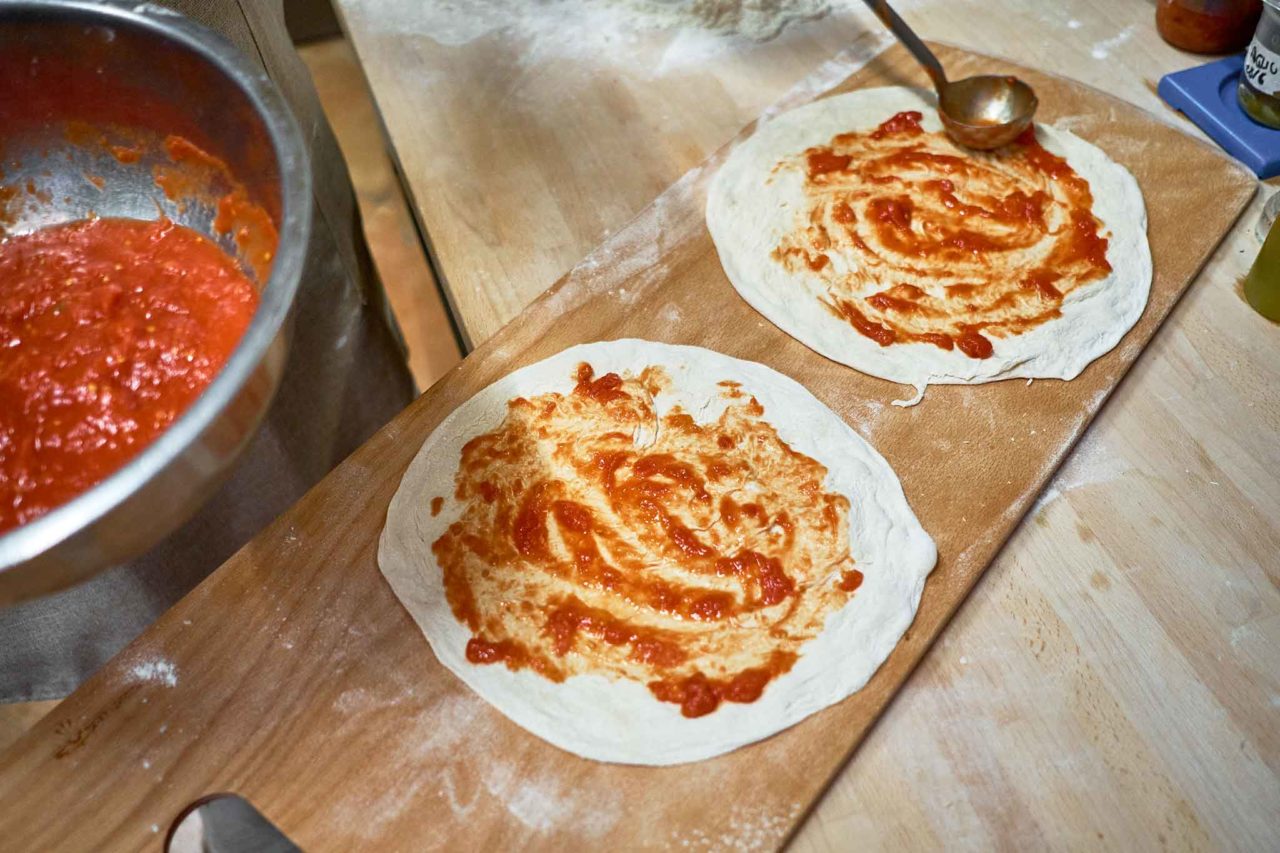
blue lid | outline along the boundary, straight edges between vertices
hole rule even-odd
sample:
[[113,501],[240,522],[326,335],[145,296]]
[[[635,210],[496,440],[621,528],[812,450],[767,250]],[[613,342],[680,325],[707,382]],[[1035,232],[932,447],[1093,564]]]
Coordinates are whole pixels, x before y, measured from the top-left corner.
[[1158,94],[1171,106],[1183,113],[1232,156],[1241,161],[1263,179],[1280,174],[1280,130],[1269,128],[1253,120],[1245,113],[1238,100],[1237,89],[1243,63],[1242,54],[1164,76],[1158,84]]

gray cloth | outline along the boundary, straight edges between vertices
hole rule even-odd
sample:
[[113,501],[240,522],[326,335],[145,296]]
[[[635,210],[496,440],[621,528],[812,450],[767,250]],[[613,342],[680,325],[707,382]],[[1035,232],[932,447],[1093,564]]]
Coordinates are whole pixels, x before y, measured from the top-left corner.
[[70,692],[406,405],[415,394],[402,347],[364,243],[349,177],[306,70],[288,40],[279,3],[256,0],[172,0],[168,4],[228,36],[250,57],[260,61],[290,102],[311,150],[314,179],[315,223],[297,301],[295,333],[289,361],[277,396],[262,427],[226,483],[193,519],[141,558],[69,590],[0,611],[0,702],[56,698]]

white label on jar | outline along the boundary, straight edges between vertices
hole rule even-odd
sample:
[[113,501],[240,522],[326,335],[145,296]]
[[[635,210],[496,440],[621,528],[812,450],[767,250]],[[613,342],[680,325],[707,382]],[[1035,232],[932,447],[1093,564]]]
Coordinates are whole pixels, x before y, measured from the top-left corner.
[[1246,55],[1244,71],[1247,80],[1256,89],[1269,95],[1280,95],[1280,55],[1263,46],[1256,37],[1251,43]]

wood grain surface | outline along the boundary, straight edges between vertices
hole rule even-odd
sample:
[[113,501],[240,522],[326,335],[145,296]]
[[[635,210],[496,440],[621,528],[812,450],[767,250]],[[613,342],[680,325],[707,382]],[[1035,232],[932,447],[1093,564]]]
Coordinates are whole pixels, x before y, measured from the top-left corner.
[[[994,563],[958,617],[793,841],[799,850],[959,846],[1100,846],[1127,850],[1203,846],[1206,837],[1227,848],[1279,848],[1280,755],[1270,731],[1280,730],[1280,361],[1280,331],[1244,306],[1237,285],[1260,247],[1252,231],[1262,204],[1256,199],[1033,511]],[[527,21],[469,40],[432,33],[398,0],[336,0],[361,58],[456,315],[475,342],[482,341],[578,259],[806,75],[821,74],[834,55],[880,43],[884,32],[860,3],[850,1],[761,45],[737,40],[690,57],[685,31],[644,33],[619,48],[552,41],[549,27]],[[894,5],[921,34],[1075,79],[1112,93],[1195,136],[1202,134],[1155,95],[1158,78],[1208,59],[1171,48],[1155,32],[1152,0],[898,0]],[[1207,192],[1206,177],[1188,169],[1169,178],[1179,187]],[[517,6],[531,16],[554,3]],[[1201,227],[1194,217],[1180,226],[1189,233]]]
[[[842,51],[875,51],[893,40],[858,0],[835,4],[830,15],[791,26],[770,41],[692,39],[688,31],[635,28],[605,14],[599,23],[604,31],[568,28],[553,2],[511,4],[501,21],[484,14],[484,0],[443,5],[455,13],[427,12],[418,4],[391,0],[335,0],[349,36],[360,57],[447,295],[464,334],[473,345],[482,342],[686,171],[697,165],[800,81]],[[1196,131],[1161,102],[1153,91],[1160,75],[1205,61],[1166,45],[1156,34],[1151,0],[903,0],[894,5],[922,35],[1093,85]]]
[[[219,790],[243,794],[308,850],[592,845],[773,847],[787,837],[922,655],[1253,193],[1254,182],[1220,154],[1107,96],[1054,78],[945,50],[945,60],[958,69],[993,68],[1024,74],[1043,96],[1046,120],[1067,123],[1135,172],[1148,203],[1155,281],[1148,311],[1119,347],[1074,381],[933,388],[918,408],[902,411],[887,405],[900,388],[821,359],[765,322],[738,298],[725,279],[701,220],[708,167],[689,174],[401,415],[0,758],[0,836],[21,849],[147,847],[188,802]],[[576,342],[634,335],[705,346],[770,364],[802,382],[875,444],[898,471],[911,504],[939,544],[940,559],[911,630],[865,690],[777,737],[712,761],[665,769],[601,766],[562,753],[510,724],[441,668],[376,571],[376,542],[388,500],[422,439],[455,405],[498,376]],[[1099,759],[1115,770],[1115,792],[1159,824],[1169,843],[1261,838],[1276,803],[1264,763],[1237,760],[1210,812],[1198,801],[1187,822],[1160,807],[1178,799],[1152,752],[1195,747],[1189,732],[1176,730],[1102,737],[1053,752],[1058,766]],[[1238,751],[1275,755],[1274,730],[1245,696],[1218,696],[1225,713],[1201,739],[1241,738]],[[1107,702],[1110,688],[1067,652],[1044,662],[1076,677],[1076,705],[1047,706],[1051,715],[1084,706],[1124,734],[1125,714]],[[840,88],[916,79],[904,53],[895,49],[856,74]],[[971,777],[1003,766],[992,756],[946,756],[947,742],[926,720],[913,735],[940,748],[937,760]],[[1162,697],[1169,717],[1204,712],[1209,680],[1232,675],[1221,662],[1200,674],[1201,693]],[[1169,654],[1149,633],[1130,637],[1134,672]],[[948,842],[947,827],[921,819],[895,831]],[[1005,836],[1037,839],[1035,818],[1017,816]],[[1136,836],[1141,825],[1119,814],[1098,826]],[[1099,803],[1079,797],[1058,807],[1090,814]],[[973,792],[961,774],[950,793],[958,801]],[[1205,179],[1191,188],[1175,179],[1189,169]],[[1012,730],[1024,724],[1017,716],[984,723]],[[1020,690],[1006,684],[987,700],[994,704]],[[1061,571],[1056,554],[1034,570]],[[1053,766],[1034,769],[1052,781]]]

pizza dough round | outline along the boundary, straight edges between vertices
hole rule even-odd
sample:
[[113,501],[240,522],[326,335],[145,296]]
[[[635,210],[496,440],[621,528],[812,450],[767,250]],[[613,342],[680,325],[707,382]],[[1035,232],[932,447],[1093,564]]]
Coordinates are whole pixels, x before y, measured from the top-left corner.
[[[1134,177],[1095,146],[1064,130],[1038,124],[1036,137],[1044,148],[1064,159],[1091,187],[1094,215],[1102,224],[1102,235],[1109,239],[1105,257],[1113,269],[1106,277],[1067,292],[1060,316],[1021,333],[994,338],[992,356],[974,359],[958,349],[947,350],[923,341],[879,346],[821,303],[828,290],[819,274],[803,268],[792,273],[772,255],[806,210],[805,177],[798,169],[774,169],[780,162],[801,155],[809,148],[828,144],[836,134],[870,131],[897,113],[910,110],[922,112],[921,127],[927,132],[941,131],[933,94],[900,86],[855,91],[826,98],[783,114],[765,124],[731,153],[710,186],[706,210],[707,224],[729,280],[745,300],[777,326],[815,351],[867,374],[921,388],[928,384],[974,384],[1015,377],[1074,379],[1092,360],[1110,351],[1139,318],[1148,300],[1152,271],[1143,198]],[[975,159],[991,156],[973,151]]]
[[[707,758],[765,738],[844,698],[862,687],[885,659],[913,619],[927,575],[936,562],[936,549],[908,506],[897,478],[885,460],[845,423],[796,382],[762,365],[732,358],[704,349],[634,339],[578,345],[502,378],[464,403],[433,431],[409,467],[391,503],[378,554],[380,569],[422,630],[438,659],[477,693],[525,729],[567,751],[595,760],[646,765],[668,765]],[[598,374],[636,375],[647,366],[661,367],[670,378],[670,389],[654,397],[659,415],[678,404],[700,424],[716,420],[726,405],[721,380],[736,381],[764,407],[764,417],[790,447],[817,460],[829,470],[823,487],[849,499],[849,548],[864,581],[843,608],[829,615],[820,634],[804,646],[791,670],[773,680],[758,700],[748,704],[725,703],[707,716],[686,718],[678,705],[658,701],[643,683],[593,674],[573,675],[557,684],[527,669],[512,671],[501,665],[472,665],[464,654],[473,633],[455,618],[445,597],[441,569],[431,548],[464,509],[454,496],[454,483],[464,443],[502,424],[512,398],[573,391],[577,365],[587,361]],[[429,504],[442,495],[444,503],[433,517]]]

